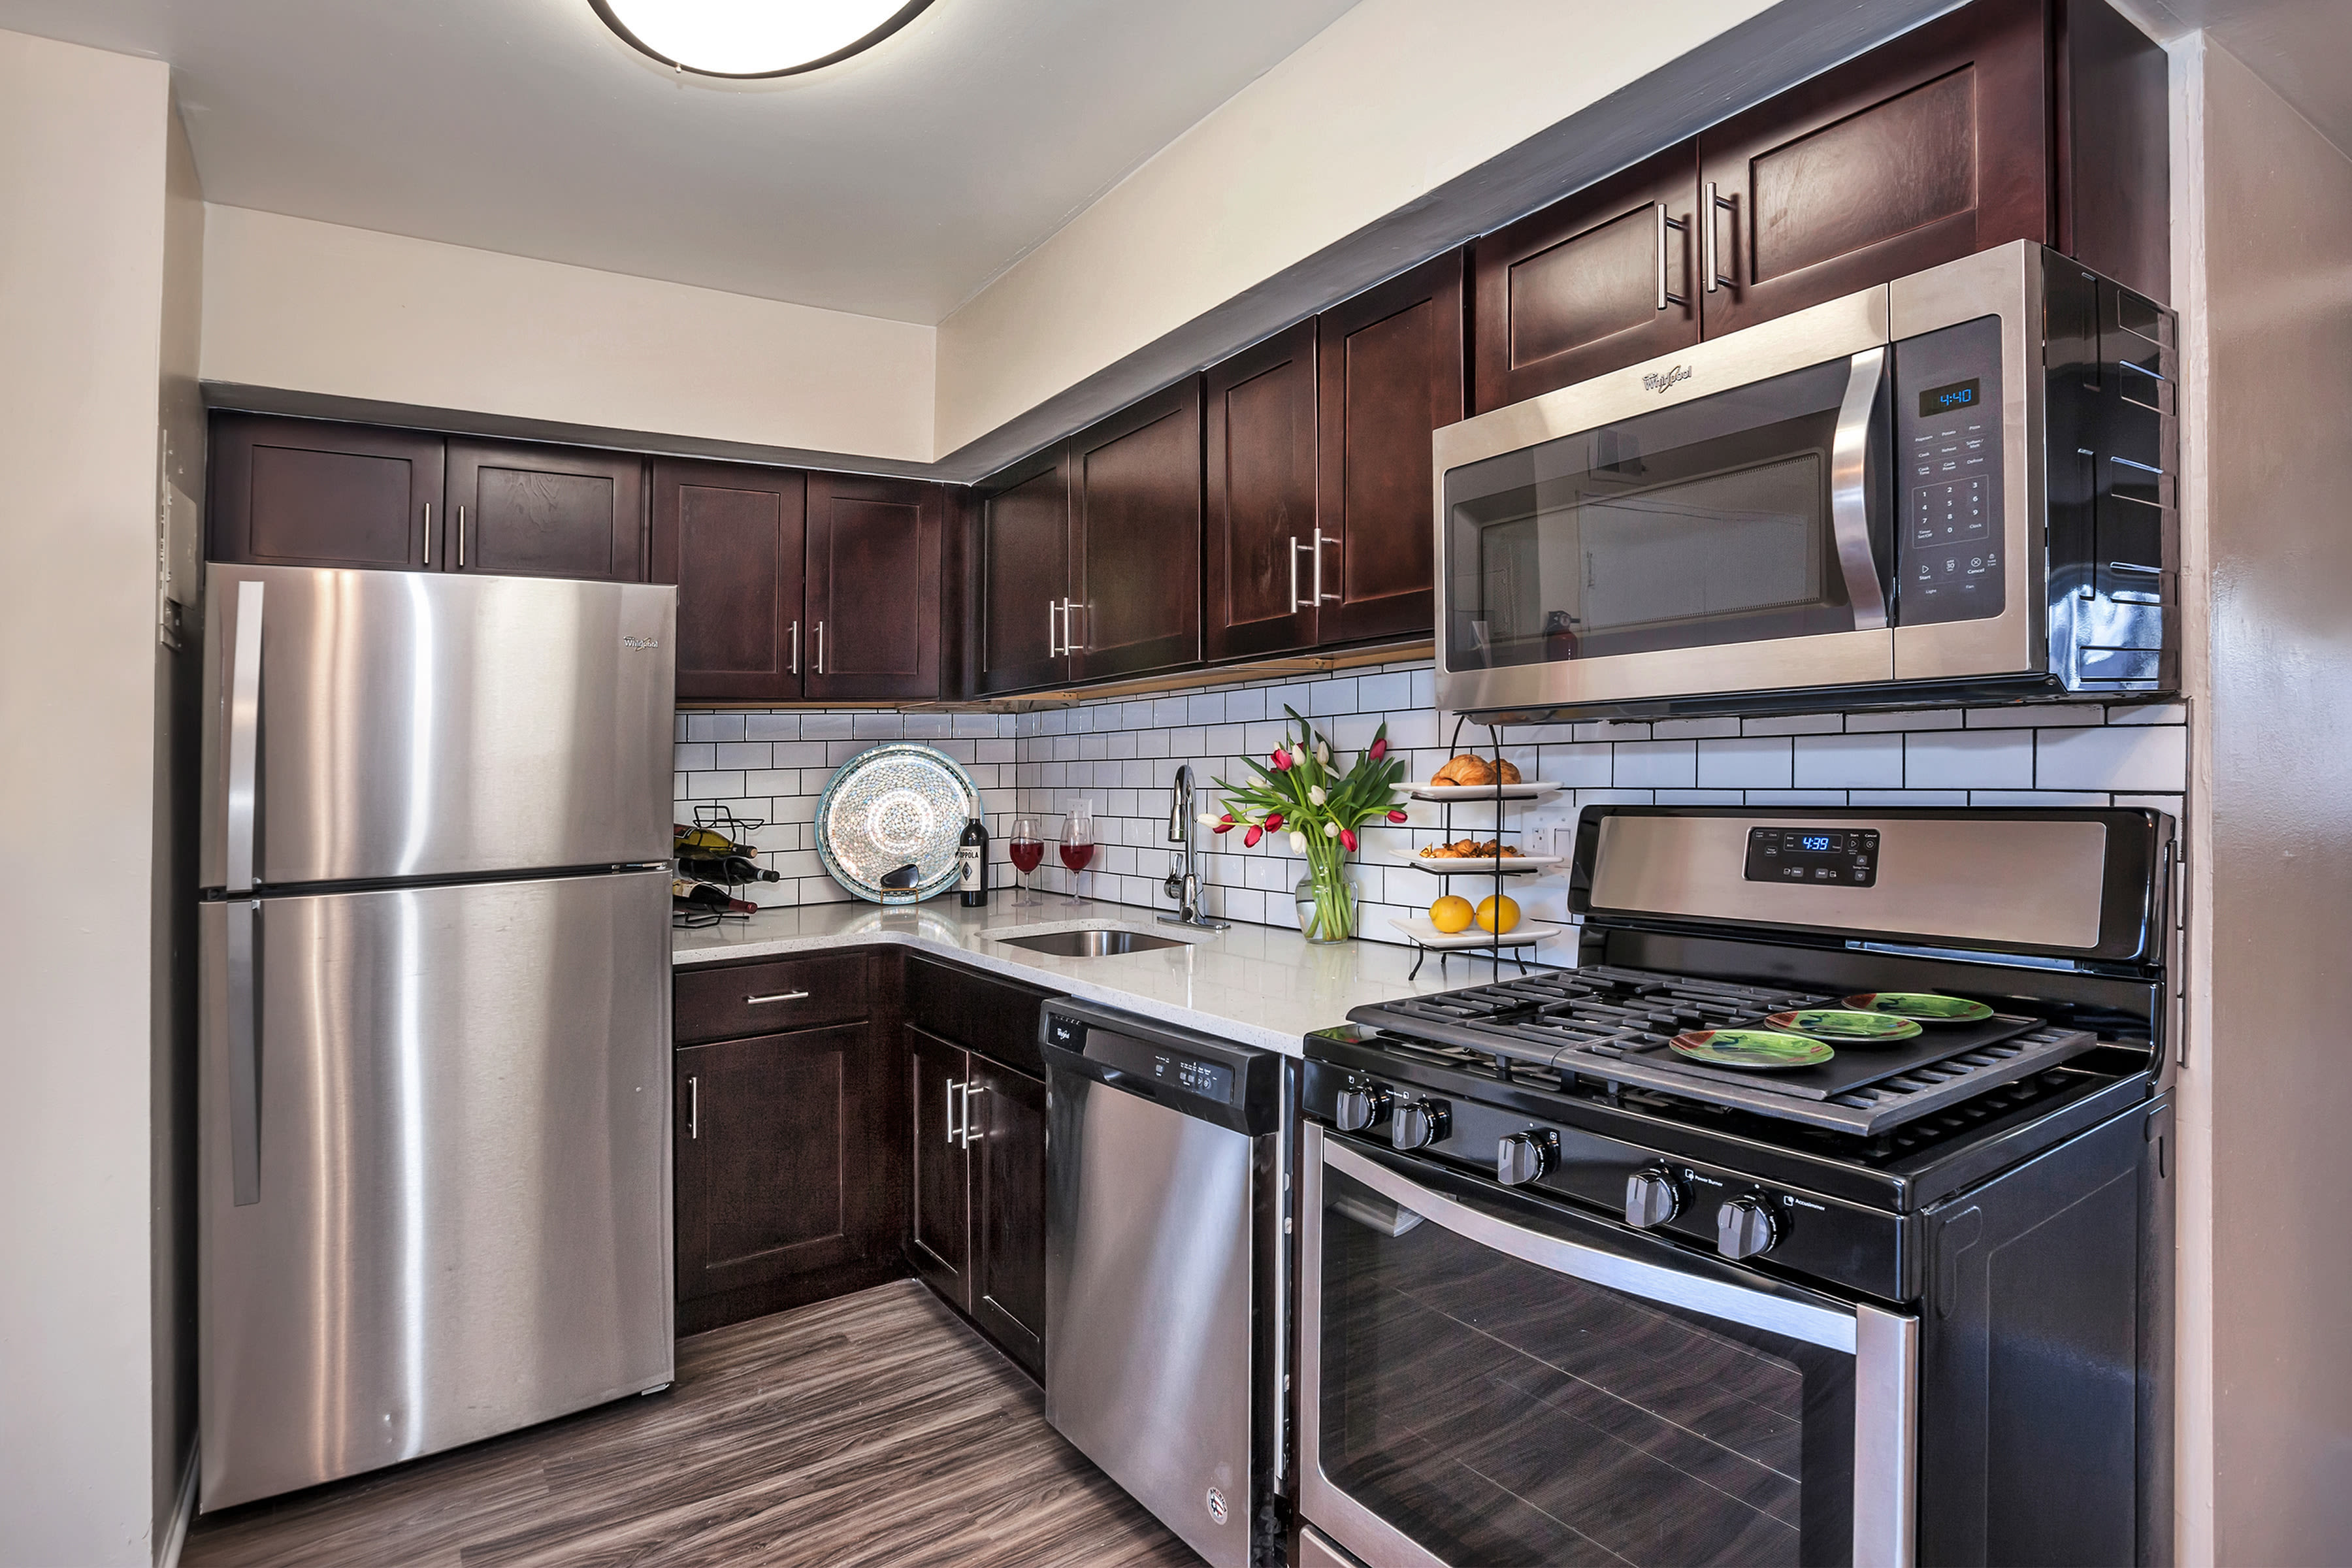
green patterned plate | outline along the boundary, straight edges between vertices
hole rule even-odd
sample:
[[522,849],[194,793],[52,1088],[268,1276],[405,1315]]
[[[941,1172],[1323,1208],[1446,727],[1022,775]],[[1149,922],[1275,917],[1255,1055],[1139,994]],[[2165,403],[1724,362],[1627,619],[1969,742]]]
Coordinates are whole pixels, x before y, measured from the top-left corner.
[[1749,1029],[1689,1031],[1676,1036],[1668,1044],[1676,1054],[1697,1062],[1727,1068],[1769,1070],[1815,1066],[1833,1058],[1833,1047],[1822,1041],[1800,1035]]
[[1776,1029],[1859,1043],[1892,1044],[1918,1036],[1923,1030],[1917,1022],[1887,1013],[1813,1008],[1769,1015],[1763,1021]]
[[1849,995],[1843,999],[1848,1007],[1928,1023],[1953,1024],[1979,1022],[1992,1016],[1994,1010],[1983,1003],[1935,994],[1904,993],[1876,993]]

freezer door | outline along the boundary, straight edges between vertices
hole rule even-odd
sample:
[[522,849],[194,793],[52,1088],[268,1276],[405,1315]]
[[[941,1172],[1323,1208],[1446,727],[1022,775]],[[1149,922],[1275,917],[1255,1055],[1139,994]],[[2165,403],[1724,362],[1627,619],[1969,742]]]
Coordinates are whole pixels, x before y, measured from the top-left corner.
[[[668,586],[428,574],[213,565],[208,579],[202,881],[205,887],[247,887],[242,849],[251,844],[251,879],[266,885],[449,876],[654,860],[669,854],[675,589]],[[252,790],[231,787],[239,760],[254,758]]]
[[[202,1506],[213,1510],[444,1449],[669,1382],[672,1370],[667,879],[657,872],[205,903],[201,908],[200,1278]],[[250,920],[255,982],[239,985],[230,936]]]

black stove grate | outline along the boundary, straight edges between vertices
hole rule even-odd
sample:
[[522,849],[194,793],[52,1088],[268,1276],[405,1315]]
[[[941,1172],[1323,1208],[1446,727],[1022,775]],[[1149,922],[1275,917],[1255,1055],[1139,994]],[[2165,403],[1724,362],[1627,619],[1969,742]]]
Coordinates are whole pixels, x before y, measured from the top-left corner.
[[2010,1015],[1964,1031],[1924,1036],[1896,1051],[1849,1052],[1829,1067],[1767,1077],[1710,1068],[1666,1053],[1667,1041],[1685,1030],[1755,1026],[1770,1013],[1830,1004],[1828,994],[1596,965],[1356,1009],[1349,1020],[1437,1045],[1491,1057],[1509,1076],[1512,1064],[1556,1072],[1564,1089],[1581,1077],[1612,1092],[1632,1086],[1847,1133],[1872,1136],[2033,1074],[2095,1047],[2093,1035]]

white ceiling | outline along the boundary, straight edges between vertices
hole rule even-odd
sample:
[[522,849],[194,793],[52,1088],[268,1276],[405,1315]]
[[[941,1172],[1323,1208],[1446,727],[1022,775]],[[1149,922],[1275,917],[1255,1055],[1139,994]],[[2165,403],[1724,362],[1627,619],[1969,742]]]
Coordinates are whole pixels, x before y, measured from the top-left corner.
[[766,84],[714,84],[675,77],[614,38],[583,0],[0,0],[0,26],[171,61],[209,201],[909,321],[935,323],[1129,172],[1349,8],[1352,0],[939,0],[900,32],[850,62]]

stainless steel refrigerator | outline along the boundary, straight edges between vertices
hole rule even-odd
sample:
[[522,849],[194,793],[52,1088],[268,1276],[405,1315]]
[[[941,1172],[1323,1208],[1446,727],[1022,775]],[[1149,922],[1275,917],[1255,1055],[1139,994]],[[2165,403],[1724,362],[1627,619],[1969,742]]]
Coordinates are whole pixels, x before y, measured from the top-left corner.
[[675,590],[668,587],[448,574],[215,565],[209,570],[202,858],[199,1189],[201,1506],[213,1510],[430,1453],[668,1383],[673,1371],[668,1118],[668,873]]

